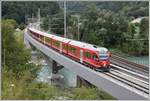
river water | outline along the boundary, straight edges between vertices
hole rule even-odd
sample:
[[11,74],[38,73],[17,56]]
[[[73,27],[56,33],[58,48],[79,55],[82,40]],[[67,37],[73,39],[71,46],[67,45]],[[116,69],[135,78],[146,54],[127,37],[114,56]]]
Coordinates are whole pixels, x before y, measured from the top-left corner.
[[66,68],[62,68],[58,73],[64,76],[64,82],[66,86],[72,87],[76,87],[76,78],[77,78],[76,74],[75,74],[68,69]]
[[49,78],[52,77],[52,72],[51,68],[47,65],[43,65],[41,68],[41,69],[38,73],[37,81],[50,83],[51,85],[51,80],[50,82]]
[[[72,87],[76,87],[76,75],[66,68],[61,68],[63,69],[59,70],[60,71],[56,74],[63,76],[63,83],[65,84],[62,84],[66,87],[67,86]],[[46,82],[50,84],[51,84],[51,82],[50,78],[52,78],[52,74],[53,76],[52,71],[52,70],[50,66],[48,65],[43,65],[41,68],[41,69],[38,74],[37,81],[42,82]]]
[[[52,84],[51,79],[53,75],[52,73],[52,69],[51,65],[46,62],[42,56],[41,57],[40,59],[38,58],[40,54],[32,54],[32,61],[34,61],[34,63],[40,63],[41,66],[42,64],[40,71],[38,72],[38,76],[36,80],[40,82],[46,82],[50,84]],[[72,72],[68,69],[66,68],[61,68],[63,69],[59,70],[57,74],[62,76],[63,77],[61,81],[64,81],[62,82],[61,82],[64,87],[76,87],[76,78],[77,76]]]
[[133,62],[147,66],[149,66],[149,57],[147,56],[142,56],[138,57],[134,56],[129,56],[131,57],[126,57],[127,59]]

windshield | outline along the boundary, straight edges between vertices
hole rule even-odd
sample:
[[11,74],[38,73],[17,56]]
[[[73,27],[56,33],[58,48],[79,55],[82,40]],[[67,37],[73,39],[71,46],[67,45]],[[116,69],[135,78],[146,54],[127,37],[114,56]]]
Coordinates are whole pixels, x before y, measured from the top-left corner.
[[99,54],[100,56],[100,60],[104,60],[108,59],[108,54]]

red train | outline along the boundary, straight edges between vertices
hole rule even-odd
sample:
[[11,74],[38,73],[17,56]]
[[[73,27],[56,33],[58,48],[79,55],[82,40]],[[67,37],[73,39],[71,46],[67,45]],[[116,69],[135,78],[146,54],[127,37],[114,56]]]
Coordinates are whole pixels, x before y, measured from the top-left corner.
[[58,51],[63,54],[67,55],[70,58],[74,59],[79,62],[83,64],[87,65],[91,68],[98,71],[109,71],[110,67],[110,53],[107,49],[103,47],[99,47],[91,44],[89,44],[82,42],[77,41],[65,38],[50,34],[45,33],[38,30],[32,28],[28,28],[28,34],[29,32],[31,36],[42,43]]

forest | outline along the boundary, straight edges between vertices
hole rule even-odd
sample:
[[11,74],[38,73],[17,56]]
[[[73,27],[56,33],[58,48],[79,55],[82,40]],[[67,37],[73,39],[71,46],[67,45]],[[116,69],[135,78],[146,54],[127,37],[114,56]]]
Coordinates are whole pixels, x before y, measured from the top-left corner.
[[[70,32],[73,37],[73,39],[77,39],[77,33],[78,33],[77,29],[78,23],[77,18],[71,16],[74,15],[78,15],[80,18],[80,41],[82,41],[94,44],[99,46],[103,46],[106,47],[111,50],[117,50],[122,52],[126,54],[133,55],[137,56],[148,55],[148,32],[149,25],[148,12],[148,2],[112,2],[72,2],[74,1],[66,3],[68,4],[68,14],[67,12],[68,17],[67,21],[68,21],[67,25],[68,29],[68,35],[70,35]],[[132,23],[133,19],[134,20],[139,18],[141,18],[141,22]]]
[[[101,46],[103,46],[111,50],[118,50],[124,53],[137,56],[148,55],[148,30],[149,26],[148,21],[149,23],[148,14],[148,2],[135,1],[133,2],[112,2],[114,1],[106,2],[98,2],[70,1],[66,3],[67,27],[67,37],[70,38],[77,40],[78,34],[78,24],[80,24],[79,27],[80,39],[78,40]],[[42,22],[41,27],[46,31],[50,31],[62,35],[64,34],[64,16],[63,3],[64,2],[61,1],[57,2],[2,2],[2,19],[4,19],[11,18],[17,21],[19,27],[23,29],[26,23],[26,18],[37,17],[37,12],[39,7],[41,10],[41,16]],[[134,20],[138,18],[142,18],[141,22],[135,23],[130,23]],[[79,17],[79,21],[78,23],[78,18],[76,17]]]

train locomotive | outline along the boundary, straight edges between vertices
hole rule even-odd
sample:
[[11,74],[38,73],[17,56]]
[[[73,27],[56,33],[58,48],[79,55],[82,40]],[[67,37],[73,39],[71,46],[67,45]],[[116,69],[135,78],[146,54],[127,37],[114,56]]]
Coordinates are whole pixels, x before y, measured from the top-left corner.
[[28,33],[35,39],[51,48],[52,48],[61,53],[76,61],[81,63],[82,64],[86,65],[92,69],[96,70],[97,71],[109,71],[110,69],[110,53],[107,49],[103,47],[99,47],[95,45],[90,44],[65,38],[51,34],[48,34],[44,32],[37,30],[33,28],[27,28]]

